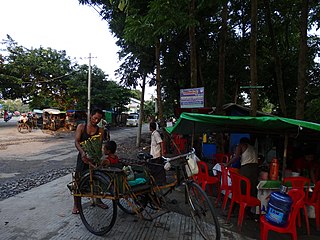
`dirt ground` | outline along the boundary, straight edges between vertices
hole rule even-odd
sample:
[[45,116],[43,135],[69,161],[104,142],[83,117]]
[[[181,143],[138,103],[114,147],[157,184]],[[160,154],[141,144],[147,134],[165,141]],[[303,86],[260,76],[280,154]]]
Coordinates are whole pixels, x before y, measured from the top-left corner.
[[[44,130],[40,129],[33,129],[32,132],[18,132],[16,126],[16,122],[6,122],[0,121],[0,183],[6,181],[12,181],[37,173],[43,173],[52,170],[74,168],[76,164],[76,156],[78,152],[74,145],[74,131],[70,131],[62,128],[57,131]],[[139,151],[147,151],[145,148],[149,145],[150,139],[149,132],[143,130],[141,147],[136,147],[136,128],[123,129],[119,128],[115,128],[111,130],[111,138],[117,142],[118,146],[117,153],[119,158],[134,159]]]

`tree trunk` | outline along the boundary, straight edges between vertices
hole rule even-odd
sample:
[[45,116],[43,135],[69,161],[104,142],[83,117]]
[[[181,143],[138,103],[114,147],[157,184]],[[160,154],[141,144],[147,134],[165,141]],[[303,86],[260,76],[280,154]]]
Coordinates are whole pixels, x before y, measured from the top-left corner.
[[[223,114],[224,94],[225,93],[224,89],[225,77],[225,61],[226,49],[227,27],[227,1],[224,1],[222,11],[222,28],[220,33],[219,46],[219,68],[218,85],[217,89],[218,89],[217,95],[216,114],[221,115]],[[224,151],[224,147],[223,134],[221,133],[217,133],[216,140],[217,149],[217,153],[223,153]]]
[[300,47],[299,52],[298,73],[298,84],[296,100],[296,119],[303,119],[304,117],[305,94],[305,90],[307,78],[306,74],[307,68],[307,59],[306,61],[308,47],[307,44],[307,34],[308,12],[308,8],[309,0],[302,0],[301,3],[302,8],[301,11],[300,32]]
[[[197,83],[197,58],[195,30],[195,26],[191,26],[189,27],[189,31],[190,51],[190,70],[191,74],[190,79],[190,84],[191,88],[196,88],[198,84]],[[191,0],[190,10],[189,15],[192,20],[195,18],[195,0]]]
[[158,39],[156,45],[155,53],[156,57],[156,74],[157,92],[157,98],[158,116],[158,120],[160,120],[160,124],[163,128],[164,127],[163,110],[161,95],[161,87],[160,70],[160,48],[161,44],[160,39]]
[[282,67],[281,58],[280,58],[275,37],[273,29],[273,27],[271,19],[269,0],[264,0],[264,2],[266,13],[266,20],[268,25],[270,37],[271,39],[272,50],[274,59],[276,76],[276,81],[278,93],[279,103],[282,114],[285,117],[287,117],[287,113],[285,101],[285,95],[283,85],[282,71]]
[[227,31],[227,1],[224,1],[222,12],[222,27],[220,36],[219,53],[219,65],[218,88],[217,96],[216,113],[220,115],[222,114],[222,107],[224,103],[224,97],[225,93],[224,89],[225,79],[225,58]]
[[142,123],[143,123],[144,115],[144,103],[145,87],[147,74],[144,74],[143,78],[142,87],[141,85],[142,92],[140,102],[139,122],[137,135],[136,142],[136,147],[140,147],[141,139]]
[[256,55],[257,41],[257,0],[251,0],[251,29],[250,50],[250,70],[251,84],[253,87],[251,90],[251,116],[256,116],[257,108],[257,89],[254,87],[257,86],[258,79],[257,72],[257,59]]

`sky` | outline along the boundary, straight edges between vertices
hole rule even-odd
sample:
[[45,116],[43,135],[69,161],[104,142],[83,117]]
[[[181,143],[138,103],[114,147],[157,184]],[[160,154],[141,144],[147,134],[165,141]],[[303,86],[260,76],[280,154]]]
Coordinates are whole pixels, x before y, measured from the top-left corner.
[[[58,51],[65,50],[67,55],[72,59],[80,64],[89,64],[89,52],[92,55],[91,64],[100,68],[114,80],[117,80],[114,75],[114,71],[118,68],[120,64],[117,53],[119,49],[115,44],[116,40],[112,35],[108,27],[107,21],[101,19],[98,13],[92,7],[85,5],[80,5],[78,0],[0,0],[0,40],[6,39],[7,34],[20,45],[29,48],[49,47]],[[147,88],[145,99],[150,99],[152,94],[155,95],[155,88]]]

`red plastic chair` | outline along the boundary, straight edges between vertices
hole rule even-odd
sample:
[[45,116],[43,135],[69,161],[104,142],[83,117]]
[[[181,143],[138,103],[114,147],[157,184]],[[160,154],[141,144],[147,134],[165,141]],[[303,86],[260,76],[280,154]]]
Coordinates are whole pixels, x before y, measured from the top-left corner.
[[298,240],[297,239],[296,220],[301,207],[304,205],[304,200],[305,194],[303,190],[299,189],[293,189],[289,190],[288,195],[292,198],[293,202],[291,209],[291,211],[289,215],[287,225],[282,227],[273,225],[267,221],[265,215],[261,216],[260,219],[260,239],[263,240],[267,240],[268,238],[268,232],[271,230],[280,233],[287,233],[291,234],[291,235],[294,240]]
[[308,198],[307,194],[306,197],[305,204],[309,206],[313,206],[315,211],[316,229],[319,230],[320,230],[320,181],[318,181],[315,186],[312,193],[311,198]]
[[[283,183],[287,186],[289,185],[285,183],[291,183],[292,189],[300,189],[305,192],[309,191],[310,185],[310,179],[305,177],[299,176],[295,177],[287,177],[283,179]],[[307,210],[306,207],[305,200],[304,203],[301,207],[302,210],[303,208],[304,213],[307,230],[307,234],[310,235],[310,228]],[[298,226],[301,227],[301,215],[299,210],[298,215]],[[305,199],[306,201],[307,199],[307,195]]]
[[[240,230],[241,230],[245,212],[245,208],[247,207],[251,207],[258,206],[259,208],[259,214],[261,214],[261,201],[257,198],[250,195],[251,184],[249,179],[246,177],[241,175],[235,171],[230,170],[230,172],[232,183],[232,195],[230,207],[229,209],[227,221],[229,221],[234,203],[238,203],[240,206],[238,220],[237,224]],[[242,183],[245,183],[245,190],[246,188],[245,194],[243,194],[241,189]],[[255,187],[257,186],[252,186]]]
[[213,154],[213,164],[220,163],[228,163],[229,161],[229,156],[226,154],[220,153],[216,153],[218,154]]
[[224,190],[225,192],[223,200],[222,209],[225,210],[229,196],[232,191],[231,186],[228,185],[228,176],[229,168],[224,166],[223,164],[219,164],[221,165],[221,184],[219,193],[217,198],[217,202],[219,201],[221,196],[221,192]]
[[[217,191],[219,194],[220,190],[220,180],[219,176],[210,176],[209,174],[208,165],[203,161],[199,161],[197,162],[199,170],[199,171],[197,175],[197,179],[198,183],[205,192],[206,190],[207,185],[216,185],[217,187]],[[213,191],[211,190],[214,188],[209,188],[209,194],[213,195]]]

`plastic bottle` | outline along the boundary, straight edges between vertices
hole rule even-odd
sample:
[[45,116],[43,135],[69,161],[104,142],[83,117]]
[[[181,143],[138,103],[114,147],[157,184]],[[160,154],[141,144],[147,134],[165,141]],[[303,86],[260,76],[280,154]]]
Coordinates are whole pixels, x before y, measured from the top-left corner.
[[207,134],[205,134],[207,133],[203,134],[203,143],[207,143]]
[[269,200],[267,209],[266,220],[272,224],[278,226],[284,226],[287,222],[291,208],[293,202],[290,196],[286,194],[287,188],[288,187],[281,185],[280,187],[280,191],[278,192],[272,192],[270,196],[270,200]]
[[270,171],[269,176],[270,180],[278,180],[279,168],[279,164],[277,159],[275,158],[273,158],[270,164]]

